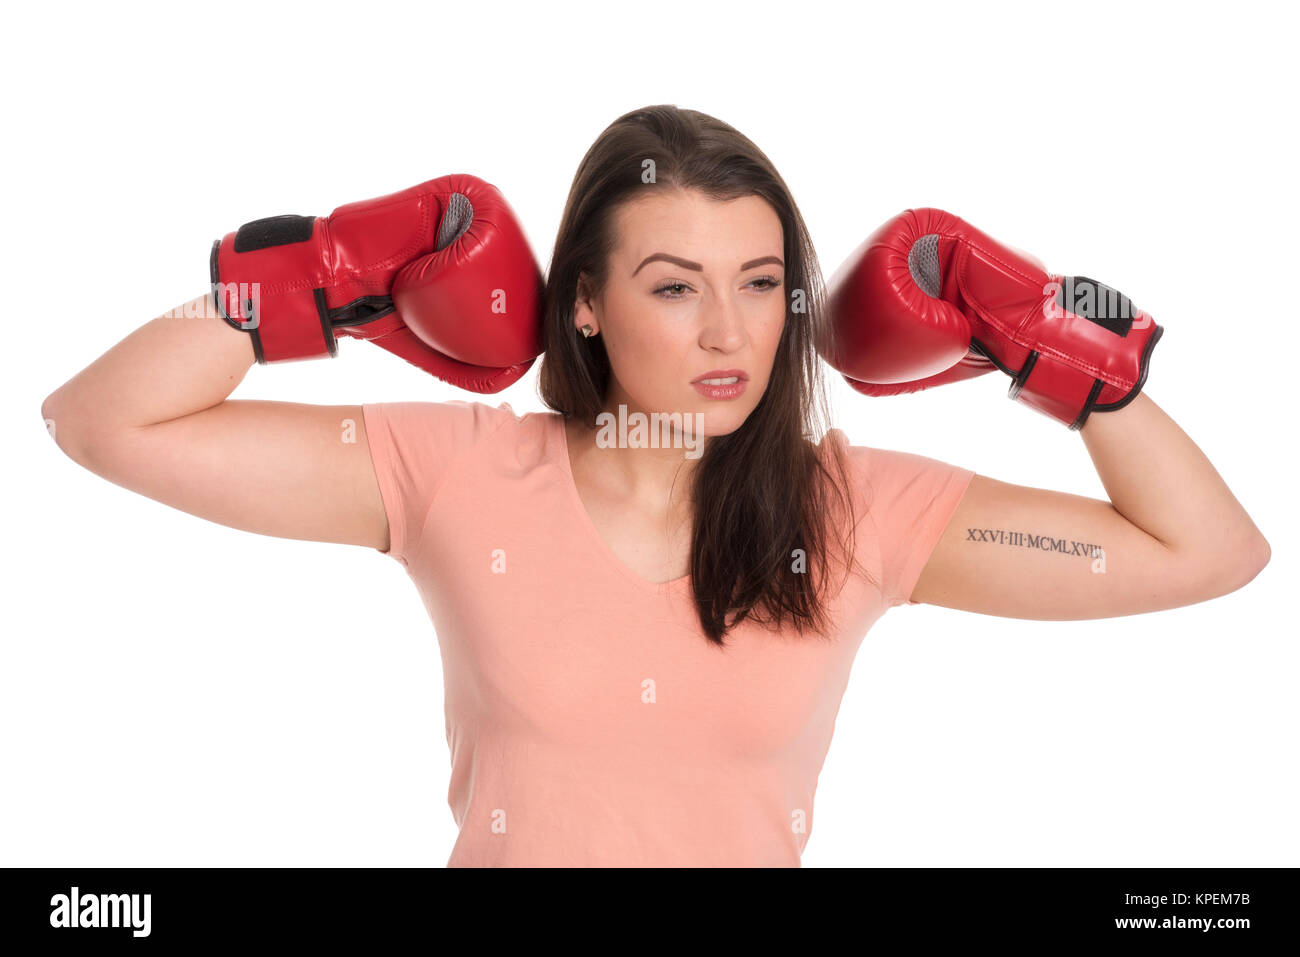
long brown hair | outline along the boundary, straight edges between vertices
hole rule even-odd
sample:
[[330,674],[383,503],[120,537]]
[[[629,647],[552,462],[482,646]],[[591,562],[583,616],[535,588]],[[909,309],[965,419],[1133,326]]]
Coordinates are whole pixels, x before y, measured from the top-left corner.
[[[604,130],[585,155],[572,182],[548,271],[544,302],[544,350],[538,389],[546,407],[594,427],[604,403],[611,369],[602,338],[576,335],[573,323],[580,274],[585,272],[584,293],[597,297],[607,281],[609,260],[617,240],[614,217],[619,207],[648,189],[644,171],[653,168],[652,187],[698,190],[717,201],[755,195],[767,201],[779,217],[784,233],[784,258],[788,289],[786,320],[765,394],[743,425],[726,435],[708,439],[690,491],[693,520],[690,574],[698,615],[707,638],[721,647],[726,632],[746,618],[777,629],[790,619],[801,635],[809,630],[826,637],[831,626],[826,606],[834,563],[827,556],[836,525],[848,534],[838,540],[846,577],[854,554],[854,517],[845,455],[838,443],[820,441],[831,422],[817,343],[829,341],[824,285],[808,231],[784,181],[764,153],[738,130],[702,112],[658,104],[625,113]],[[803,568],[795,569],[799,555],[807,557]]]

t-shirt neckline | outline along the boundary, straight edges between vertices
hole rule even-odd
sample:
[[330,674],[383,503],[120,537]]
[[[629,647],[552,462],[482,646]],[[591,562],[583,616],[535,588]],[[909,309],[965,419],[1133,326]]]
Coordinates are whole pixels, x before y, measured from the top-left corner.
[[571,464],[564,416],[559,412],[551,414],[553,432],[558,432],[558,439],[553,446],[557,451],[556,455],[557,463],[565,479],[566,490],[579,524],[585,529],[585,533],[594,543],[608,564],[644,592],[658,596],[670,595],[690,587],[690,573],[666,582],[653,582],[632,570],[610,547],[594,524],[578,492]]

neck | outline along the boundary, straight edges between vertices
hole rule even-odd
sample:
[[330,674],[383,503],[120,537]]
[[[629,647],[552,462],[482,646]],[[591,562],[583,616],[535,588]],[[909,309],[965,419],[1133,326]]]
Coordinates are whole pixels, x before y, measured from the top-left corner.
[[607,408],[594,427],[589,423],[571,420],[566,425],[572,467],[615,494],[640,501],[650,508],[675,510],[687,506],[692,479],[706,440],[697,431],[693,420],[682,429],[678,424],[659,420],[646,413],[640,417],[625,405],[621,414],[618,407]]

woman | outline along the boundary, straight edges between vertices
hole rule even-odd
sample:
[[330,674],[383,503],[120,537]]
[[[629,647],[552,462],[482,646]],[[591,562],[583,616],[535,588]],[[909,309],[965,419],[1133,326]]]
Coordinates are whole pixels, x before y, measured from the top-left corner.
[[[1112,502],[1007,484],[923,456],[848,445],[841,431],[827,431],[817,344],[831,341],[818,267],[804,224],[781,178],[754,144],[726,124],[696,112],[661,106],[632,111],[611,125],[587,153],[571,189],[544,290],[540,394],[552,412],[518,415],[508,406],[469,401],[325,407],[227,399],[254,359],[249,336],[223,321],[161,317],[143,326],[47,399],[44,410],[67,454],[111,481],[213,521],[263,534],[374,547],[401,562],[421,592],[442,648],[452,769],[449,798],[460,832],[448,865],[798,865],[810,831],[814,791],[854,655],[866,631],[890,606],[923,601],[987,614],[1050,620],[1120,616],[1192,604],[1242,587],[1268,562],[1268,544],[1200,451],[1145,395],[1089,419],[1080,432]],[[1079,563],[969,533],[1024,528],[1105,547]],[[677,414],[654,438],[635,429],[639,414]],[[1177,475],[1179,495],[1167,495],[1163,475]]]

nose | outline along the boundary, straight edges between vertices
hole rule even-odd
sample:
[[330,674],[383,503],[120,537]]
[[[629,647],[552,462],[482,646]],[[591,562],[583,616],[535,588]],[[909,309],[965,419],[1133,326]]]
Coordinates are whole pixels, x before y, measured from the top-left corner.
[[747,338],[744,316],[740,308],[725,297],[715,296],[708,298],[703,309],[700,337],[700,345],[707,350],[725,352],[734,352],[743,346]]

